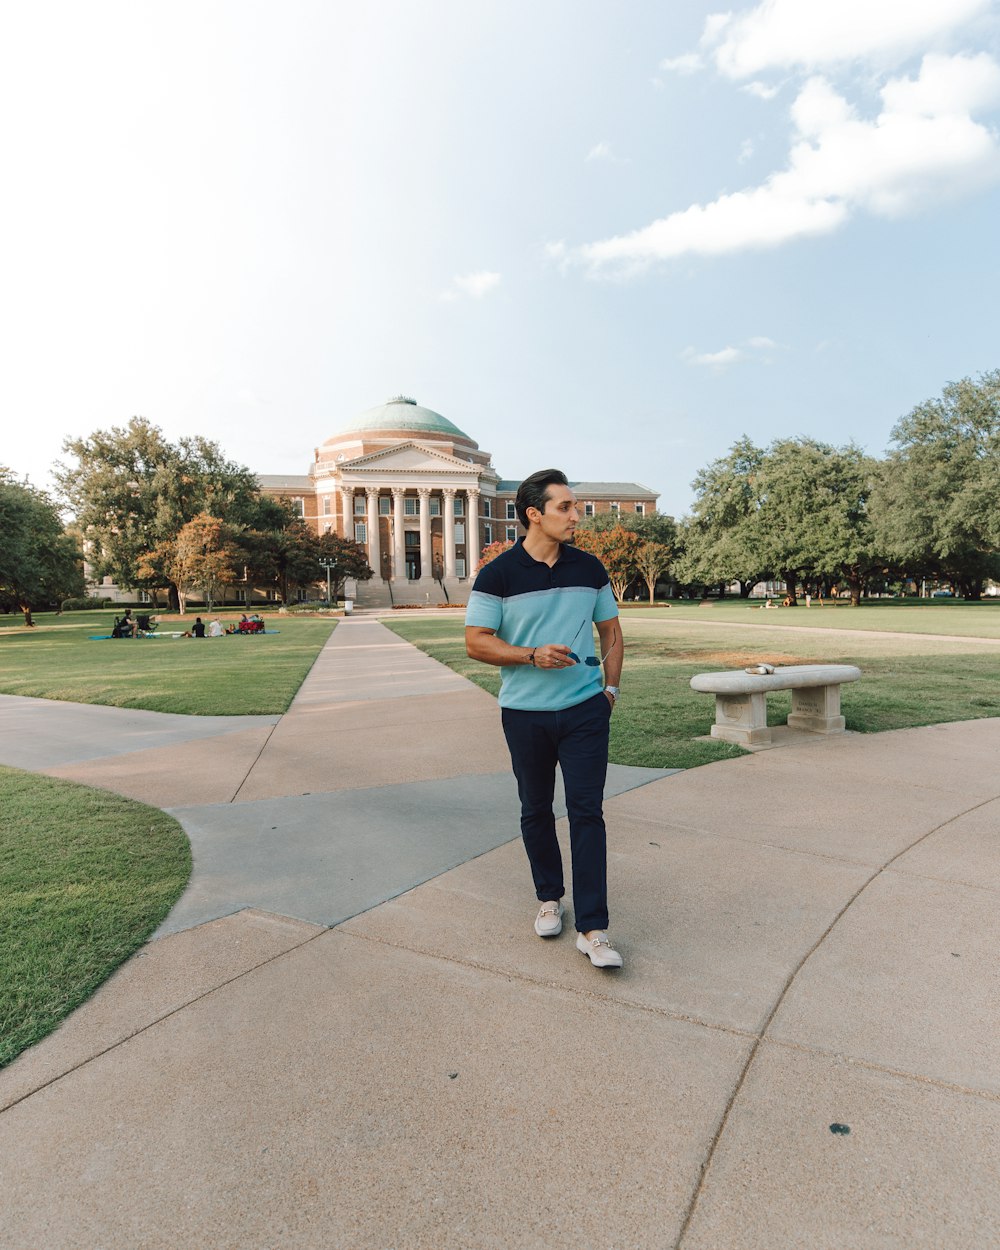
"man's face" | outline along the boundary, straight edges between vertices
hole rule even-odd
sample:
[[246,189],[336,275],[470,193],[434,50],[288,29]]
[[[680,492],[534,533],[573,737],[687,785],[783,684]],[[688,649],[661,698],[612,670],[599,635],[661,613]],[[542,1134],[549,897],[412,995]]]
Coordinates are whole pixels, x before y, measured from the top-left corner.
[[552,484],[547,489],[547,497],[543,513],[537,513],[541,530],[546,537],[558,542],[571,542],[580,516],[576,497],[569,488],[558,484]]

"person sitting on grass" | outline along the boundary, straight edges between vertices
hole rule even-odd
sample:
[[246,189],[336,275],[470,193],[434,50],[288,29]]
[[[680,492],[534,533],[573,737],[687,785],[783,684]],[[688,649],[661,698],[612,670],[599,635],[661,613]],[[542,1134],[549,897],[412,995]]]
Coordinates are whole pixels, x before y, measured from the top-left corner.
[[224,632],[223,628],[218,618],[213,618],[208,627],[208,637],[219,637],[223,636]]
[[205,626],[200,616],[197,616],[191,631],[191,636],[198,638],[205,638]]

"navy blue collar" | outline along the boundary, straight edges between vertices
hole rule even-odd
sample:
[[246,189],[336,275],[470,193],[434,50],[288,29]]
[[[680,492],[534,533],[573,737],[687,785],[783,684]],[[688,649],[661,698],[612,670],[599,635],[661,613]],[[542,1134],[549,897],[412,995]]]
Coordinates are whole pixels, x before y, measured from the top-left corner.
[[521,564],[527,567],[534,567],[540,565],[553,568],[565,562],[575,561],[580,556],[577,548],[563,543],[559,544],[560,549],[559,556],[554,565],[549,566],[542,561],[535,560],[524,548],[524,538],[520,537],[516,542],[514,550]]

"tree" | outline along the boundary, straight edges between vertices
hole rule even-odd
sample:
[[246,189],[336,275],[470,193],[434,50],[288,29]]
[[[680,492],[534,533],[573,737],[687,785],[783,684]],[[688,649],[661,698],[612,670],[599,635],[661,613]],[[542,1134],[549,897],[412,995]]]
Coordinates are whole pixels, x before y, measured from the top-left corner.
[[893,428],[892,438],[896,446],[889,456],[873,496],[872,511],[879,540],[913,577],[938,576],[955,583],[966,598],[979,599],[987,578],[1000,578],[1000,369],[946,385],[940,397],[919,404]]
[[76,464],[60,464],[56,475],[61,495],[74,512],[86,539],[89,559],[96,577],[111,576],[120,586],[149,589],[156,604],[156,590],[169,586],[172,606],[178,606],[177,588],[164,563],[181,528],[201,512],[207,512],[235,526],[250,526],[259,508],[258,483],[250,470],[226,460],[216,444],[198,436],[181,439],[176,445],[168,442],[159,429],[144,418],[135,417],[126,428],[117,427],[64,443],[64,451],[75,458]]
[[81,554],[77,542],[67,534],[55,506],[46,494],[28,485],[14,482],[9,473],[0,470],[0,596],[23,611],[25,626],[33,626],[32,611],[62,598],[83,596],[85,589]]
[[672,555],[672,549],[665,544],[651,541],[642,541],[639,546],[636,553],[636,566],[646,583],[648,589],[650,604],[654,602],[655,586],[660,576],[669,566]]
[[476,567],[476,573],[486,565],[511,548],[516,544],[510,541],[495,541],[482,549],[481,557]]
[[[187,598],[193,589],[200,589],[209,611],[222,587],[236,581],[239,552],[229,528],[221,519],[203,511],[181,528],[175,539],[165,541],[150,553],[150,566],[162,567],[177,589],[179,610],[182,615],[186,613]],[[145,562],[140,562],[138,569],[141,574],[145,572]]]
[[576,528],[576,545],[599,558],[607,571],[616,600],[621,603],[629,583],[636,575],[638,569],[637,554],[642,541],[634,531],[621,525],[599,530]]
[[744,435],[733,446],[727,455],[713,462],[697,474],[692,484],[697,494],[692,515],[684,525],[682,535],[683,552],[676,566],[677,576],[684,582],[706,586],[717,582],[724,585],[732,581],[739,582],[741,597],[747,597],[755,585],[773,574],[774,570],[762,564],[762,554],[757,528],[762,501],[761,471],[766,453]]
[[353,578],[359,581],[367,581],[375,574],[368,564],[364,550],[353,540],[330,533],[321,536],[318,541],[318,562],[320,574],[325,574],[329,568],[330,585],[333,598],[338,599],[341,595],[344,583],[347,578]]

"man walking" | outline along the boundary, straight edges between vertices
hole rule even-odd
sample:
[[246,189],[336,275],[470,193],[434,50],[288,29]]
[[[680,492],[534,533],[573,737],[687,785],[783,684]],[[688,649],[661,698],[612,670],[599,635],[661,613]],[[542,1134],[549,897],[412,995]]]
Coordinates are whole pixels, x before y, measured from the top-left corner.
[[[552,806],[557,762],[563,775],[570,830],[576,945],[598,967],[622,967],[622,958],[608,939],[606,841],[602,804],[608,757],[609,722],[617,698],[623,651],[616,604],[605,569],[597,558],[570,545],[581,513],[563,472],[552,469],[534,473],[520,484],[514,506],[526,536],[480,571],[470,595],[466,619],[466,644],[469,657],[500,667],[502,721],[521,800],[521,830],[540,907],[534,927],[540,937],[555,937],[561,932],[565,886]],[[597,626],[602,655],[594,654],[593,625]]]

